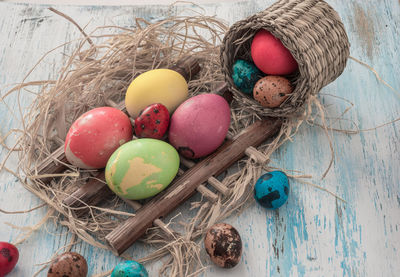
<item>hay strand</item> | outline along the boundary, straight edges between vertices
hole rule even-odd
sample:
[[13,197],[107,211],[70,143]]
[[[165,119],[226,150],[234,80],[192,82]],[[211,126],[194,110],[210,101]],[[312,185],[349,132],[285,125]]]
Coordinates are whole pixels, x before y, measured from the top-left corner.
[[[127,87],[136,76],[153,68],[168,67],[183,58],[194,55],[200,60],[202,67],[200,74],[189,82],[190,95],[212,91],[224,81],[224,76],[219,59],[222,38],[228,29],[225,23],[217,18],[198,15],[190,17],[179,16],[152,23],[140,19],[136,20],[137,26],[133,29],[114,26],[102,26],[87,34],[80,28],[83,38],[69,43],[75,43],[75,49],[61,69],[57,80],[37,81],[18,84],[2,97],[1,100],[13,93],[25,90],[32,86],[39,86],[40,92],[26,114],[22,115],[23,125],[22,135],[14,147],[9,147],[10,153],[17,150],[20,158],[21,172],[13,172],[17,176],[26,176],[20,179],[23,185],[42,200],[49,207],[48,214],[41,223],[45,223],[50,216],[82,240],[96,247],[109,249],[104,240],[105,236],[121,222],[135,213],[125,212],[127,208],[125,203],[117,197],[106,200],[103,206],[85,206],[90,212],[83,218],[76,217],[73,209],[63,205],[63,200],[92,176],[90,172],[73,168],[61,174],[55,174],[41,177],[57,177],[47,186],[36,176],[28,175],[38,169],[36,161],[41,161],[56,149],[63,145],[66,131],[77,117],[88,110],[111,102],[118,103],[123,97]],[[183,233],[174,233],[173,241],[160,227],[152,227],[141,240],[147,244],[155,246],[156,250],[138,261],[146,263],[156,261],[168,256],[160,270],[161,276],[196,276],[205,270],[201,257],[201,246],[199,240],[210,226],[236,213],[240,213],[253,202],[253,186],[265,168],[265,164],[260,164],[254,159],[245,159],[238,162],[237,166],[240,170],[232,172],[221,181],[229,189],[225,196],[218,192],[219,198],[215,203],[199,201],[192,204],[193,209],[197,209],[193,218],[182,222]],[[316,116],[312,111],[316,98],[306,98],[304,111],[297,113],[298,117],[285,119],[284,126],[273,140],[265,143],[259,149],[269,160],[274,151],[287,141],[291,141],[304,121],[311,124]],[[232,103],[232,123],[229,131],[233,136],[262,116],[256,109],[248,109],[247,103],[236,97]],[[321,103],[318,108],[325,134],[332,129],[324,115],[324,110]],[[307,182],[308,184],[325,191],[343,201],[340,197],[320,186]],[[45,54],[28,75],[38,66],[45,56],[57,50],[56,48]],[[41,226],[36,224],[35,228],[26,229],[28,235]],[[58,11],[58,13],[76,25],[72,19]],[[5,159],[0,166],[6,170]],[[8,135],[0,141],[3,145]],[[95,276],[107,276],[109,272]],[[333,154],[333,145],[329,146]],[[332,160],[325,174],[331,166]]]

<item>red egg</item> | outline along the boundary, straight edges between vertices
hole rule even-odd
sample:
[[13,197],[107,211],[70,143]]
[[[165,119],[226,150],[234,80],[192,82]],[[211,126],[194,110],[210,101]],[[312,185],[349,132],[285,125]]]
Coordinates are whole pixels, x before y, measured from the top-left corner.
[[119,146],[132,139],[132,126],[127,115],[117,109],[109,107],[100,107],[89,111],[80,116],[72,125],[67,135],[65,143],[65,152],[67,160],[73,165],[81,168],[90,169],[96,169],[105,167],[108,160],[111,155]]
[[254,62],[257,67],[262,71],[267,74],[272,75],[286,75],[292,73],[298,69],[298,65],[296,61],[293,57],[289,50],[283,45],[281,41],[276,38],[269,32],[265,30],[259,30],[256,34],[252,42],[251,47],[251,55]]
[[139,115],[135,120],[135,125],[134,127],[136,136],[140,138],[148,138],[161,139],[167,131],[169,124],[170,118],[168,110],[163,104],[157,103],[158,104],[153,104],[147,107],[142,111],[141,111]]
[[17,263],[19,258],[19,253],[17,248],[13,245],[9,243],[5,242],[0,242],[0,277],[4,276],[13,270],[13,269]]
[[230,107],[226,100],[221,96],[214,94],[202,94],[190,98],[180,105],[173,114],[171,118],[169,133],[169,141],[182,155],[188,158],[196,158],[203,157],[213,152],[223,143],[228,131],[230,123]]

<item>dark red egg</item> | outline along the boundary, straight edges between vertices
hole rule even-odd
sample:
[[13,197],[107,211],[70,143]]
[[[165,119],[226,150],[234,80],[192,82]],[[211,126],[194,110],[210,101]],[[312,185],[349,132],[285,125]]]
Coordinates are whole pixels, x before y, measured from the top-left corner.
[[134,128],[136,136],[140,138],[148,138],[161,139],[167,131],[169,124],[170,118],[168,110],[165,106],[159,103],[158,103],[147,106],[144,110],[140,112],[139,116],[135,120]]
[[9,243],[5,242],[0,242],[0,277],[4,276],[13,270],[13,269],[17,263],[19,258],[19,253],[17,248],[13,245]]
[[172,116],[168,136],[169,141],[185,158],[195,159],[209,155],[217,149],[224,141],[227,135],[231,119],[231,111],[228,103],[223,97],[216,94],[209,93],[205,93],[190,98],[181,104],[175,111]]

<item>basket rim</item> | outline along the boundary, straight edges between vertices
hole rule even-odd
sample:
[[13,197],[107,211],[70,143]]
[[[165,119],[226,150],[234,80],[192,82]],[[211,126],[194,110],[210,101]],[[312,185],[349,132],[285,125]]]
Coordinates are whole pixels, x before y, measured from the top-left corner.
[[[221,49],[221,62],[222,70],[236,100],[242,100],[244,106],[262,115],[277,117],[283,116],[287,117],[297,113],[311,95],[317,94],[321,88],[335,79],[343,72],[349,53],[349,44],[346,32],[338,14],[329,4],[322,0],[281,0],[266,9],[234,23],[229,29],[225,35]],[[273,108],[263,107],[255,100],[248,95],[242,92],[236,88],[231,77],[233,71],[232,67],[235,60],[240,59],[252,62],[251,56],[247,59],[238,55],[239,50],[243,49],[243,43],[251,44],[252,38],[260,29],[264,29],[280,40],[285,47],[289,50],[298,64],[298,68],[294,74],[282,76],[291,79],[294,88],[292,94],[279,107]],[[275,8],[281,2],[288,3],[308,2],[308,5],[321,10],[321,15],[314,16],[315,22],[325,21],[324,14],[333,18],[330,20],[336,24],[333,26],[327,26],[333,29],[339,29],[338,33],[344,34],[343,41],[344,46],[340,50],[343,52],[344,62],[335,66],[340,68],[334,71],[334,76],[330,76],[318,84],[315,80],[320,74],[317,72],[311,80],[314,64],[306,63],[305,53],[297,47],[296,37],[292,37],[287,35],[289,28],[270,15],[272,6]],[[235,47],[240,43],[242,43],[239,48],[234,51],[230,51],[229,47]],[[271,16],[266,18],[267,13]],[[338,55],[343,54],[339,51]]]

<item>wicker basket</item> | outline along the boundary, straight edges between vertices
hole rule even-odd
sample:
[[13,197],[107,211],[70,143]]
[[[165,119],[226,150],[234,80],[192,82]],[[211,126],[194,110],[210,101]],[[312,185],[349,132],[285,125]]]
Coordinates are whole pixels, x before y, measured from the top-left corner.
[[[292,116],[302,110],[309,95],[317,94],[321,88],[333,81],[343,72],[349,55],[349,42],[344,26],[335,10],[324,1],[320,0],[280,0],[267,9],[243,20],[236,22],[228,31],[225,36],[221,50],[221,62],[223,72],[236,100],[241,102],[242,106],[253,111],[262,116],[283,117]],[[299,66],[299,71],[290,78],[295,87],[291,96],[277,108],[269,108],[263,107],[257,102],[237,89],[232,80],[232,66],[236,59],[242,59],[251,61],[250,48],[252,40],[256,32],[261,29],[265,29],[277,37],[292,54]]]

